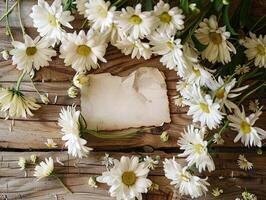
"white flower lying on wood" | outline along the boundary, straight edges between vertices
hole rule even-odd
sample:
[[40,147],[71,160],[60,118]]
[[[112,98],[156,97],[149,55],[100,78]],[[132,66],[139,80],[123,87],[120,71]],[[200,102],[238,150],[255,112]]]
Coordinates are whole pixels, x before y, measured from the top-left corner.
[[199,41],[200,42],[204,45],[207,45],[207,47],[202,53],[203,58],[207,58],[211,63],[220,62],[224,64],[229,62],[231,61],[230,52],[236,53],[235,47],[227,40],[230,36],[230,32],[226,32],[226,27],[218,27],[217,17],[213,15],[208,19],[206,18],[199,24],[199,28],[195,31],[195,35]]
[[45,158],[45,161],[42,161],[39,165],[38,164],[35,168],[34,176],[39,180],[41,179],[49,176],[52,175],[54,168],[54,162],[52,158],[50,156],[49,158]]
[[69,28],[73,28],[69,22],[73,21],[75,17],[71,16],[71,11],[64,11],[62,6],[61,4],[61,0],[56,0],[52,3],[51,7],[46,1],[42,0],[38,0],[38,5],[34,5],[32,8],[32,12],[30,16],[33,20],[33,26],[38,29],[37,30],[40,34],[40,36],[55,40],[54,41],[54,43],[57,43],[62,40],[63,36],[65,32],[62,28],[62,26],[65,26]]
[[259,119],[259,117],[262,113],[261,108],[257,111],[256,112],[251,114],[247,117],[245,113],[244,107],[242,105],[242,113],[239,108],[235,109],[234,115],[230,115],[226,118],[230,121],[229,126],[233,128],[231,129],[238,132],[238,133],[234,140],[235,143],[239,141],[241,138],[241,142],[246,146],[257,146],[261,148],[262,144],[261,140],[266,138],[266,131],[258,127],[254,127],[255,122]]
[[253,163],[249,162],[245,157],[244,155],[239,155],[239,157],[237,161],[239,168],[248,171],[246,170],[251,170],[253,167]]
[[103,37],[100,36],[97,32],[90,29],[87,34],[82,30],[77,34],[76,32],[72,33],[68,33],[64,38],[60,47],[60,54],[61,52],[60,58],[64,58],[64,62],[67,66],[71,65],[77,72],[91,71],[91,68],[95,69],[99,67],[98,60],[105,62],[107,61],[103,57],[106,51],[107,45]]
[[62,140],[66,141],[65,145],[68,149],[68,153],[73,156],[76,157],[83,158],[81,157],[86,157],[88,153],[92,150],[92,148],[86,147],[87,141],[81,138],[81,125],[79,121],[80,115],[80,111],[76,111],[76,110],[75,106],[68,106],[66,109],[62,108],[58,122],[58,123],[61,127],[61,130],[63,135]]
[[58,147],[57,146],[57,144],[52,140],[54,139],[47,139],[47,143],[46,141],[45,144],[49,149],[54,148]]
[[111,187],[109,190],[111,197],[116,197],[117,200],[125,199],[128,200],[134,199],[136,198],[140,200],[142,199],[142,193],[147,193],[150,186],[151,188],[152,183],[147,177],[149,172],[148,168],[144,162],[139,163],[139,158],[135,156],[129,157],[122,156],[120,160],[114,160],[114,165],[109,171],[103,172],[101,176],[97,177],[97,182],[105,183]]
[[56,51],[49,47],[52,45],[52,44],[50,39],[42,38],[42,39],[38,36],[33,40],[30,36],[26,35],[24,37],[24,43],[17,41],[12,41],[12,45],[15,47],[10,52],[10,54],[14,56],[12,56],[13,64],[17,65],[17,69],[21,70],[25,70],[28,74],[29,73],[34,69],[39,70],[41,66],[42,67],[50,65],[48,61],[52,61],[51,57],[56,56]]
[[197,176],[193,175],[188,171],[188,167],[184,167],[182,168],[180,164],[175,161],[175,158],[171,159],[165,159],[164,164],[164,169],[165,175],[168,179],[172,180],[170,184],[175,186],[175,187],[181,195],[190,195],[192,199],[193,198],[196,198],[201,196],[207,192],[208,191],[207,186],[209,186],[209,183],[205,180],[207,180],[207,178],[203,179]]
[[33,112],[32,114],[31,110],[36,110],[40,108],[40,105],[37,104],[35,98],[31,96],[28,96],[17,90],[13,88],[10,89],[6,88],[0,88],[0,111],[4,112],[6,116],[6,119],[20,117],[27,118],[28,115],[33,117]]
[[204,140],[205,130],[201,129],[195,128],[193,124],[187,127],[187,129],[181,134],[181,138],[180,138],[177,143],[180,147],[180,149],[185,151],[177,156],[182,157],[186,157],[186,161],[188,162],[188,166],[192,166],[195,164],[198,169],[200,173],[205,170],[207,168],[209,172],[215,170],[215,166],[212,158],[208,152],[207,146],[208,142]]
[[23,157],[19,157],[18,165],[20,166],[20,170],[25,170],[26,166],[26,159]]
[[79,14],[81,15],[85,15],[86,11],[86,9],[85,4],[89,1],[87,0],[75,0],[76,7]]

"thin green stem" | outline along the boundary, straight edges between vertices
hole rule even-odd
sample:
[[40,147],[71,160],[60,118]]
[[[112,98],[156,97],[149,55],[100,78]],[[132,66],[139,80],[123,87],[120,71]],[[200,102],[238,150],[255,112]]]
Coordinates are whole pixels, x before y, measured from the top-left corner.
[[[8,17],[8,15],[6,15],[6,26],[8,33],[10,36],[12,41],[14,41],[14,38],[10,28]],[[6,0],[6,12],[8,12],[8,0]]]
[[38,94],[40,96],[41,96],[40,92],[39,92],[34,83],[31,77],[29,76],[30,79],[34,89]]
[[120,3],[124,1],[122,0],[118,0],[112,4],[111,7],[114,6],[116,6]]
[[84,28],[88,21],[88,19],[85,19],[80,28],[80,29]]
[[25,76],[26,72],[25,69],[20,76],[16,84],[16,91],[19,91],[20,87],[22,81],[24,76]]
[[54,175],[53,175],[60,183],[65,190],[70,193],[73,194],[73,193],[61,180],[58,176]]
[[262,84],[252,90],[244,96],[242,97],[238,104],[239,105],[248,97],[255,92],[261,88],[265,86],[266,86],[266,83],[265,83],[263,84]]
[[18,14],[20,26],[24,37],[25,34],[25,30],[22,22],[21,15],[21,10],[20,1],[22,0],[17,0],[18,4]]
[[1,16],[0,21],[0,22],[8,15],[9,15],[18,3],[19,2],[15,2],[9,9],[8,11]]

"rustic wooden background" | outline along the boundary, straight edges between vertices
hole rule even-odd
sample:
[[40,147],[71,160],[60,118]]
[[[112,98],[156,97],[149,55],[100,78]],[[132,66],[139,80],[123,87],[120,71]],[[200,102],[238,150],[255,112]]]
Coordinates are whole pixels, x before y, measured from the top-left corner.
[[[99,185],[98,190],[88,187],[88,178],[93,175],[99,175],[104,169],[99,159],[106,151],[112,156],[118,158],[122,155],[130,155],[134,154],[143,155],[150,154],[154,156],[159,155],[163,158],[170,158],[179,152],[176,142],[185,126],[191,122],[186,113],[186,108],[178,108],[174,105],[172,97],[176,95],[175,85],[178,79],[175,72],[167,70],[159,63],[159,56],[146,61],[134,59],[123,55],[115,47],[109,47],[106,55],[107,63],[101,64],[101,68],[91,72],[94,73],[110,72],[115,75],[126,75],[139,67],[145,66],[158,67],[166,75],[172,122],[150,132],[141,134],[132,139],[116,140],[102,140],[88,136],[88,145],[96,150],[90,154],[88,158],[82,159],[74,159],[68,156],[64,149],[59,128],[57,124],[58,115],[62,106],[74,104],[80,105],[79,98],[73,99],[68,98],[67,93],[74,71],[69,67],[65,67],[61,59],[56,58],[46,67],[37,72],[34,82],[40,92],[49,93],[50,103],[41,107],[32,118],[24,119],[15,119],[14,127],[11,131],[11,120],[5,120],[1,113],[0,118],[0,199],[43,199],[68,199],[83,200],[87,199],[104,200],[111,199],[108,194],[108,188],[104,185]],[[207,173],[211,184],[210,191],[217,186],[225,190],[221,197],[213,197],[209,191],[205,197],[199,198],[208,200],[215,199],[232,200],[240,196],[245,189],[256,194],[259,199],[266,199],[266,156],[256,154],[256,149],[243,148],[243,144],[231,142],[236,134],[229,131],[222,136],[226,141],[224,146],[214,146],[212,155],[215,161],[217,170],[211,174]],[[34,165],[27,167],[27,174],[20,170],[17,163],[20,155],[28,159],[32,153],[38,155],[40,160],[47,156],[58,157],[64,162],[64,166],[56,165],[56,171],[62,180],[75,194],[69,195],[60,185],[57,180],[50,178],[37,182],[33,175]],[[169,181],[164,176],[161,163],[155,170],[151,172],[150,178],[156,183],[160,185],[160,190],[148,193],[143,199],[153,200],[190,199],[186,197],[181,197],[176,194],[174,188],[169,185]],[[11,59],[7,61],[0,58],[0,82],[3,87],[8,87],[14,85],[20,73],[12,63]],[[22,1],[22,19],[27,33],[32,36],[36,36],[36,31],[32,26],[32,22],[28,16],[32,5],[37,2],[33,0]],[[12,48],[10,38],[5,35],[5,19],[0,25],[0,51]],[[245,155],[254,165],[254,169],[247,172],[239,169],[236,161],[240,153]],[[10,16],[10,22],[15,39],[21,40],[22,36],[17,18],[16,8]],[[37,96],[28,77],[27,76],[22,84],[22,91]],[[58,145],[57,149],[49,150],[44,143],[48,138],[52,138]],[[166,144],[160,141],[160,135],[163,130],[167,130],[171,136]],[[266,130],[266,112],[256,124]],[[4,11],[4,1],[0,0],[0,16]],[[73,24],[75,28],[80,27],[81,21],[77,19]],[[266,104],[265,98],[260,98],[261,103]],[[180,159],[181,164],[185,161]],[[15,2],[10,1],[10,5]]]

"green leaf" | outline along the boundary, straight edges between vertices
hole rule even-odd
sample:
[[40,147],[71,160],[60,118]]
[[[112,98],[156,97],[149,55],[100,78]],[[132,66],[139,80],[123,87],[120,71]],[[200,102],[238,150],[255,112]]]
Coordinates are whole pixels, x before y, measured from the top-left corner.
[[188,0],[180,0],[180,5],[182,9],[185,13],[189,13],[189,4]]
[[207,45],[203,45],[201,42],[200,44],[199,40],[193,35],[192,34],[191,38],[194,44],[196,49],[201,52],[202,51],[207,48]]
[[69,10],[70,11],[75,10],[76,7],[74,3],[74,0],[64,0],[62,1],[64,10]]
[[225,24],[228,31],[233,35],[238,35],[233,28],[230,23],[230,21],[228,13],[229,5],[228,5],[224,7],[223,12],[223,16],[224,24]]
[[251,0],[245,0],[240,3],[242,3],[240,9],[240,27],[244,27],[246,24],[249,18],[248,15],[249,17],[249,10],[251,6]]
[[153,4],[152,0],[145,0],[144,3],[144,7],[146,11],[151,11],[153,8]]

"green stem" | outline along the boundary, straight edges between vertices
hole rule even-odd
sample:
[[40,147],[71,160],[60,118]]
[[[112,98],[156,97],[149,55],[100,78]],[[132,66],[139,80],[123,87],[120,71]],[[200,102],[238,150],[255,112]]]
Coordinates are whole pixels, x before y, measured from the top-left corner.
[[18,4],[18,13],[19,21],[23,35],[24,37],[25,33],[25,30],[22,22],[21,15],[21,10],[20,1],[22,0],[17,0]]
[[74,193],[67,187],[66,186],[61,180],[58,176],[54,175],[53,175],[60,183],[66,191],[72,194]]
[[252,90],[244,96],[242,97],[238,104],[239,105],[249,96],[261,88],[265,86],[266,86],[266,83],[262,84]]
[[124,1],[122,0],[118,0],[112,4],[111,7],[114,6],[116,6],[120,3]]
[[17,81],[16,86],[16,91],[19,91],[22,80],[26,73],[26,71],[24,70]]
[[[8,17],[8,15],[6,15],[6,26],[8,33],[10,36],[12,41],[14,41],[14,38],[10,28]],[[6,0],[6,12],[8,12],[8,0]]]
[[15,2],[4,15],[1,16],[0,21],[0,22],[7,16],[11,13],[14,8],[18,3],[19,2]]
[[30,79],[34,89],[38,94],[40,96],[41,96],[40,92],[39,92],[34,83],[31,77],[29,76]]
[[83,29],[86,24],[88,21],[88,19],[85,19],[80,28],[81,29]]

